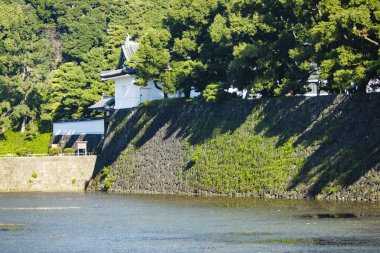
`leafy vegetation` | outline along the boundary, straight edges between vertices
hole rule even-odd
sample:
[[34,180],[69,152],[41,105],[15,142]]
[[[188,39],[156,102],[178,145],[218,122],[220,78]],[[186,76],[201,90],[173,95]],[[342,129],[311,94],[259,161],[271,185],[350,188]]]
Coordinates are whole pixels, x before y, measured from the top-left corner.
[[[156,74],[150,77],[163,82],[167,91],[180,90],[186,94],[191,85],[203,92],[208,83],[223,83],[226,87],[233,86],[247,89],[253,93],[259,93],[264,96],[288,95],[301,94],[306,91],[305,84],[311,73],[319,73],[319,78],[327,82],[326,89],[335,94],[347,90],[352,92],[365,90],[370,79],[379,79],[379,45],[380,41],[379,18],[380,3],[376,0],[364,1],[334,1],[330,0],[304,1],[268,1],[170,0],[162,28],[159,34],[163,34],[161,44],[154,43],[154,36],[147,40],[143,35],[140,40],[143,45],[150,45],[152,50],[138,51],[135,60],[143,73],[148,72]],[[161,60],[161,64],[156,66],[151,65]],[[155,53],[156,49],[160,54]]]
[[70,154],[70,153],[74,153],[75,151],[75,149],[73,148],[65,148],[63,151],[63,153]]
[[50,148],[49,151],[49,155],[54,156],[56,156],[62,153],[62,149],[59,147],[52,147],[54,148]]
[[112,185],[116,179],[116,177],[114,176],[112,176],[110,167],[106,167],[102,169],[100,179],[103,183],[103,190],[107,191]]
[[239,130],[234,133],[216,134],[215,137],[203,144],[193,147],[190,151],[190,159],[193,164],[190,170],[186,175],[188,180],[195,183],[195,189],[211,192],[227,194],[236,193],[265,193],[270,190],[285,191],[290,178],[297,172],[299,167],[302,163],[302,158],[297,157],[293,149],[291,140],[276,148],[276,138],[265,138],[259,135],[254,134],[248,135]]
[[50,137],[50,133],[37,133],[35,138],[32,140],[25,140],[25,135],[26,134],[22,135],[18,132],[11,131],[7,131],[0,139],[0,155],[13,154],[17,154],[23,150],[27,151],[24,155],[28,153],[43,154],[47,154],[51,136]]
[[326,81],[326,89],[334,93],[340,93],[346,90],[353,92],[363,92],[371,79],[379,79],[380,73],[379,45],[380,41],[380,4],[378,0],[356,1],[312,0],[299,1],[287,0],[278,1],[166,0],[97,0],[48,1],[44,0],[0,0],[0,135],[11,130],[20,131],[27,140],[33,140],[38,132],[50,130],[50,121],[60,119],[74,119],[92,116],[96,113],[87,109],[104,93],[113,94],[113,86],[110,81],[101,82],[99,71],[115,68],[123,41],[127,33],[140,43],[140,48],[129,64],[139,69],[138,84],[144,85],[151,79],[156,82],[162,82],[165,94],[180,91],[189,96],[192,87],[204,92],[205,100],[216,101],[230,85],[266,96],[293,95],[305,92],[305,84],[311,73]]
[[12,1],[0,0],[0,113],[0,135],[11,129],[18,129],[21,133],[28,132],[32,135],[40,131],[50,131],[50,121],[60,119],[75,119],[83,117],[93,116],[94,112],[87,109],[91,104],[97,101],[102,93],[113,95],[113,85],[108,82],[102,82],[99,75],[99,71],[115,68],[120,51],[120,46],[123,42],[127,33],[136,36],[142,35],[142,31],[160,26],[166,4],[166,1],[126,1],[120,0],[104,1],[82,1],[76,0],[68,2],[61,0],[52,1],[38,0]]

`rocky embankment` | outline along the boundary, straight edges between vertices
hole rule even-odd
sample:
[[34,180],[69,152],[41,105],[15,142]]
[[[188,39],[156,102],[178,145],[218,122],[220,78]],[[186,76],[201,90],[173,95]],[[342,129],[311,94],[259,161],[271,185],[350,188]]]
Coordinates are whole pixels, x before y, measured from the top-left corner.
[[219,104],[199,102],[169,101],[154,103],[131,110],[119,110],[114,115],[104,144],[102,154],[97,160],[96,173],[87,190],[106,190],[112,192],[182,194],[203,194],[265,197],[270,198],[314,198],[334,200],[367,201],[377,202],[380,198],[380,94],[362,94],[360,95],[314,97],[290,97],[263,99],[250,101],[234,100]]

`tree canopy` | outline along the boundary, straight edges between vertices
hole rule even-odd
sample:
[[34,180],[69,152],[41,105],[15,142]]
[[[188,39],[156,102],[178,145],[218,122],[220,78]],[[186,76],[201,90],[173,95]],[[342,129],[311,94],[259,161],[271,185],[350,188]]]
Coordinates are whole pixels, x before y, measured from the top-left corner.
[[138,84],[145,85],[149,79],[161,84],[165,93],[182,92],[189,96],[191,87],[195,87],[199,91],[206,90],[206,94],[220,94],[220,90],[232,86],[265,96],[296,95],[306,91],[305,86],[310,75],[317,73],[329,92],[338,93],[347,90],[354,92],[364,92],[369,81],[379,79],[380,73],[380,2],[376,0],[279,0],[148,0],[144,1],[136,0],[0,0],[0,134],[11,128],[26,132],[34,130],[36,125],[55,120],[95,116],[86,108],[100,98],[101,93],[113,94],[112,81],[102,82],[99,76],[99,71],[115,68],[119,58],[120,48],[127,33],[140,43],[140,48],[129,64],[139,69]]

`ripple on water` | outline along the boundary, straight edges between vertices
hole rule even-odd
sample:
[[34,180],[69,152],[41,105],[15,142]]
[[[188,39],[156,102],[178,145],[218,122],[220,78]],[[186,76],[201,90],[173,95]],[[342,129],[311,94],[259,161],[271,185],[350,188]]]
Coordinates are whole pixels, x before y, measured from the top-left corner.
[[13,211],[22,210],[65,210],[76,209],[80,209],[83,207],[2,207],[0,210],[5,210],[9,211],[15,210]]

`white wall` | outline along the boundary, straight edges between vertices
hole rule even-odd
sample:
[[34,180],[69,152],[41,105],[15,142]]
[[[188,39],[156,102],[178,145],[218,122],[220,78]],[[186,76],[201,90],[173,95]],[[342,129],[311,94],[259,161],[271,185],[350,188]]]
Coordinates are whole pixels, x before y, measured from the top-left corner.
[[201,95],[201,92],[196,92],[193,88],[190,93],[190,98],[195,98]]
[[149,81],[147,86],[143,88],[134,84],[135,80],[135,76],[131,75],[126,75],[116,78],[114,78],[115,82],[115,109],[131,108],[136,107],[143,102],[148,101],[159,99],[165,98],[163,92],[155,87],[153,81]]
[[[135,85],[135,75],[126,75],[117,77],[110,79],[115,80],[115,105],[114,109],[120,109],[137,107],[142,103],[146,101],[150,101],[155,100],[164,99],[164,95],[163,91],[156,88],[153,81],[149,81],[146,87],[142,87]],[[196,97],[201,94],[192,90],[190,97],[192,98]],[[183,97],[183,94],[178,92],[168,97]]]
[[70,135],[91,134],[104,134],[104,119],[95,120],[78,121],[66,122],[57,122],[53,123],[53,135]]
[[[149,101],[156,100],[165,98],[164,97],[164,95],[163,91],[156,88],[153,81],[149,81],[147,87],[145,87],[150,89],[150,94],[148,102]],[[144,102],[143,100],[142,102]]]
[[135,76],[131,75],[127,75],[116,78],[115,79],[115,109],[119,109],[137,107],[140,103],[140,87],[135,85],[134,84],[135,80]]

